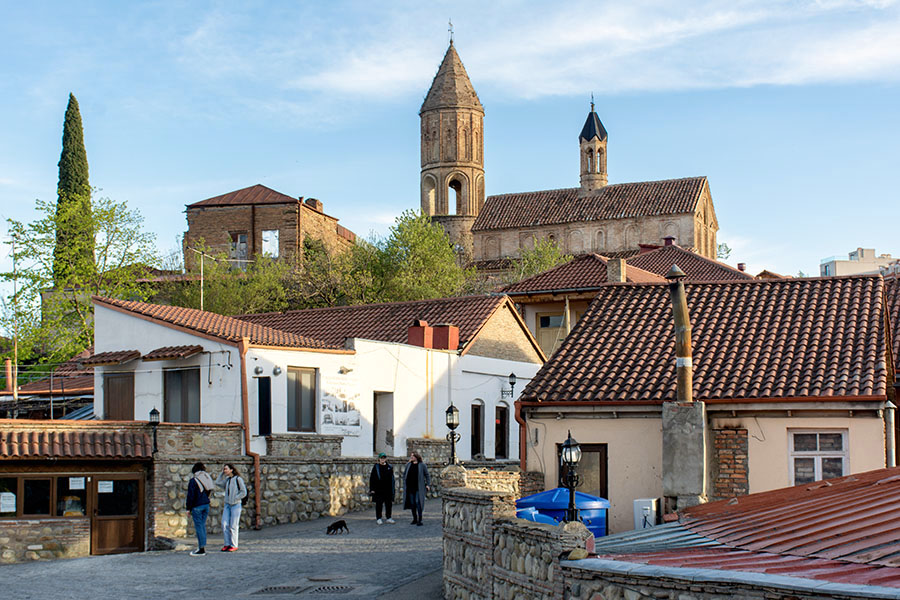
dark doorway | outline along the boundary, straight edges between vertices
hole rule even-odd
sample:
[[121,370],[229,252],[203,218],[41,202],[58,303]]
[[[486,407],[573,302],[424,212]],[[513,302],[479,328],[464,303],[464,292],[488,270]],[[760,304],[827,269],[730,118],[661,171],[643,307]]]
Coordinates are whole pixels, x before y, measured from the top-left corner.
[[502,406],[497,406],[495,410],[495,458],[508,458],[509,452],[508,446],[509,418],[509,411],[508,407]]
[[91,540],[92,554],[109,554],[142,551],[143,547],[144,494],[142,477],[131,475],[98,475],[93,477],[91,488],[92,498]]
[[[608,451],[607,444],[579,444],[582,451],[582,457],[576,469],[577,473],[580,478],[581,483],[577,489],[581,492],[608,499]],[[557,461],[560,480],[564,478],[566,474],[565,466],[561,464],[561,444],[557,444]]]
[[267,436],[271,434],[271,379],[268,377],[257,377],[258,391],[258,435],[263,436]]
[[484,406],[479,404],[473,404],[471,407],[471,456],[473,460],[477,455],[483,455],[484,410]]
[[134,420],[134,372],[125,373],[105,374],[104,378],[105,418],[109,420]]

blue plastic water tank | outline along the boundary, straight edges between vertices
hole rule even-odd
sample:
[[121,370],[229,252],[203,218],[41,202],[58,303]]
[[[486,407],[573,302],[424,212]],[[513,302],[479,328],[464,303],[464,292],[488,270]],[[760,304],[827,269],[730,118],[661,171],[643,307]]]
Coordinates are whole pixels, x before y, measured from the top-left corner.
[[[540,514],[551,518],[558,522],[562,522],[565,518],[566,511],[569,503],[569,490],[565,488],[556,488],[521,498],[516,503],[518,512],[532,507]],[[575,504],[582,521],[596,537],[604,537],[607,533],[607,516],[610,502],[602,498],[576,491],[575,496]]]

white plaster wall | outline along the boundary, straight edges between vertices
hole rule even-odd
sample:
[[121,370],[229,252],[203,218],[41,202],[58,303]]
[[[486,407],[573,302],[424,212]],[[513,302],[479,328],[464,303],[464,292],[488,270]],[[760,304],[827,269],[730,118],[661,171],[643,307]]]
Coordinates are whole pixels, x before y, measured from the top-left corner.
[[750,493],[762,492],[790,486],[789,429],[832,430],[848,429],[849,459],[850,473],[857,473],[885,467],[885,445],[884,424],[882,420],[874,417],[832,417],[806,418],[795,416],[790,418],[743,418],[713,419],[713,426],[742,427],[748,429],[748,480]]

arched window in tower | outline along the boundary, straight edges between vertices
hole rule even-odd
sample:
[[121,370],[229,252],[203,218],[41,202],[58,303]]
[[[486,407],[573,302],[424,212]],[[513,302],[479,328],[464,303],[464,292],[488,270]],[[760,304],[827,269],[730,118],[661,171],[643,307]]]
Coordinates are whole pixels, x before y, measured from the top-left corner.
[[598,149],[597,152],[596,159],[595,172],[599,174],[603,171],[602,167],[603,163],[603,153],[602,149]]
[[596,232],[594,239],[594,250],[600,252],[605,251],[605,234],[603,230],[600,230]]
[[468,160],[471,158],[471,149],[469,143],[469,133],[467,129],[463,129],[461,137],[462,149],[461,158]]
[[435,203],[437,187],[434,177],[427,175],[423,178],[422,187],[422,210],[425,214],[430,215],[439,214],[435,212],[437,208]]
[[456,159],[456,147],[455,149],[456,139],[453,130],[448,128],[445,133],[445,135],[442,160],[447,161]]
[[480,137],[479,133],[476,129],[473,133],[473,139],[475,150],[474,149],[475,160],[479,163],[482,159],[482,151],[480,141]]
[[[457,179],[455,178],[449,182],[449,190],[452,190],[454,193],[456,210],[456,214],[465,214],[463,191],[463,184]],[[450,195],[448,190],[448,197]]]
[[439,160],[439,140],[437,132],[437,128],[432,128],[431,133],[430,140],[429,153],[432,161],[436,161]]
[[591,150],[586,150],[586,172],[590,173],[594,173],[594,168],[593,153]]

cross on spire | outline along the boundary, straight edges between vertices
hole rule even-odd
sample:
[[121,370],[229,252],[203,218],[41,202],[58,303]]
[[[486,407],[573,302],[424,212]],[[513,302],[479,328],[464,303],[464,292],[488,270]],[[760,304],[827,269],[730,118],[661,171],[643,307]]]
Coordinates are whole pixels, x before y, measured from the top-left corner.
[[453,41],[453,37],[454,31],[452,21],[452,19],[451,19],[449,20],[448,21],[449,41],[452,45]]
[[591,92],[591,110],[593,113],[595,109],[594,98],[593,92]]

